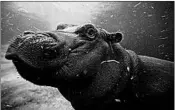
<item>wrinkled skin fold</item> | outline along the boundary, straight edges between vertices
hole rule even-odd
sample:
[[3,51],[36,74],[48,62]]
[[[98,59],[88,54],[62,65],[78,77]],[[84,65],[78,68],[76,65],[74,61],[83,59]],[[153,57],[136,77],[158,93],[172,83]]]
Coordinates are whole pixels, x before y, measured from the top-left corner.
[[107,110],[114,109],[119,110],[138,109],[153,110],[157,109],[162,110],[166,109],[170,110],[173,109],[174,99],[173,100],[174,94],[174,63],[172,62],[151,57],[138,55],[133,51],[124,49],[119,43],[122,39],[123,35],[120,32],[110,33],[103,29],[95,27],[93,24],[76,25],[68,24],[59,24],[56,30],[48,32],[32,32],[28,31],[16,37],[9,47],[6,54],[6,59],[12,60],[19,74],[25,79],[35,84],[56,87],[67,100],[70,101],[75,110]]

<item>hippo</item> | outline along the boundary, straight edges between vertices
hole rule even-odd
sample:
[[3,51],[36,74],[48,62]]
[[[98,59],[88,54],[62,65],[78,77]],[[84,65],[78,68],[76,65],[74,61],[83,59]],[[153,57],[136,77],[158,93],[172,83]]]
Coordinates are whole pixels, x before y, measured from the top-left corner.
[[63,96],[71,103],[72,107],[76,110],[126,110],[131,109],[140,110],[156,110],[154,109],[163,110],[167,109],[169,110],[173,109],[174,101],[174,62],[172,62],[148,56],[137,55],[134,51],[124,49],[120,44],[123,38],[123,34],[120,32],[109,32],[102,28],[97,27],[93,24],[88,23],[83,25],[63,24],[59,24],[56,29],[57,30],[40,32],[26,31],[14,39],[9,46],[5,55],[6,59],[11,60],[15,66],[19,74],[25,79],[37,85],[54,87],[58,89]]

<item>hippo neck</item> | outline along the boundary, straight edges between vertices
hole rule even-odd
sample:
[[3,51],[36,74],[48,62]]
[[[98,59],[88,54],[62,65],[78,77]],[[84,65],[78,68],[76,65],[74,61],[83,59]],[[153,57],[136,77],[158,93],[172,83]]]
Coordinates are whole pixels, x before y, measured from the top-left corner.
[[131,66],[130,71],[131,69],[130,73],[130,77],[126,85],[126,87],[122,93],[121,94],[120,98],[124,100],[123,101],[132,99],[132,101],[138,101],[138,98],[136,97],[137,89],[137,85],[139,78],[138,80],[139,74],[140,74],[142,70],[141,69],[141,61],[138,57],[136,53],[130,50],[127,50],[128,55],[129,53],[130,59],[130,66],[131,64],[130,68]]
[[[109,65],[107,66],[115,66],[112,68],[117,68],[115,69],[110,68],[115,71],[117,72],[113,73],[107,73],[110,74],[112,76],[113,76],[112,79],[114,78],[115,82],[116,82],[112,88],[111,88],[110,92],[110,96],[107,96],[113,98],[111,97],[115,96],[115,98],[120,98],[119,95],[121,93],[128,88],[129,88],[128,83],[128,82],[131,78],[132,76],[132,72],[134,67],[132,66],[132,62],[133,62],[130,55],[125,49],[120,46],[120,44],[115,44],[117,43],[113,44],[112,43],[112,47],[113,51],[112,52],[110,48],[108,52],[107,51],[107,56],[105,60],[105,61],[101,62],[104,63],[105,65],[105,63]],[[118,74],[119,75],[112,75],[114,74]],[[119,78],[116,78],[117,77]]]

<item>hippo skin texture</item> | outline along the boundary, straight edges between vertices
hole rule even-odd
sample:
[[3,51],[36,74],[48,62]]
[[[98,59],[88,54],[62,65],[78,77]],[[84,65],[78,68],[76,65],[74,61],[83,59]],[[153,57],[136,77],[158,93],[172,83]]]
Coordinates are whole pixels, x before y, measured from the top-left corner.
[[138,55],[133,51],[125,49],[119,44],[123,37],[123,34],[119,32],[115,32],[111,33],[101,28],[97,28],[92,24],[75,25],[69,24],[59,24],[55,30],[47,32],[33,32],[27,31],[15,38],[9,46],[6,55],[6,59],[12,60],[19,74],[25,79],[35,84],[56,87],[66,99],[71,102],[72,105],[75,110],[132,110],[130,109],[139,110],[173,110],[174,102],[174,62],[164,60],[151,57]]

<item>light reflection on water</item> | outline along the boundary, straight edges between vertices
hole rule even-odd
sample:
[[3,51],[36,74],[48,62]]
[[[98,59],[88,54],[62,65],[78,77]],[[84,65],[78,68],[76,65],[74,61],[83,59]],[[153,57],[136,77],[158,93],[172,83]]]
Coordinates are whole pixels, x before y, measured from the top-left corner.
[[[52,28],[55,28],[57,24],[57,23],[61,22],[73,24],[81,24],[91,22],[92,19],[95,19],[95,16],[105,10],[109,10],[115,7],[107,6],[107,5],[100,2],[17,2],[15,3],[17,7],[22,7],[17,10],[19,11],[23,11],[29,13],[35,13],[40,16],[41,16],[45,19],[50,22]],[[120,6],[121,3],[117,3],[120,4],[117,6]]]

